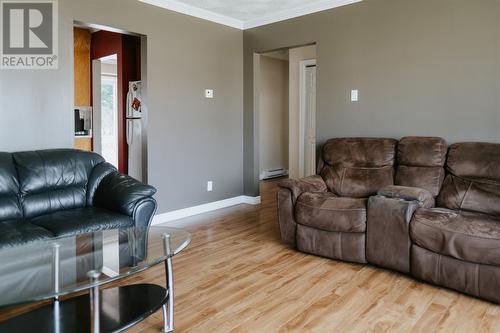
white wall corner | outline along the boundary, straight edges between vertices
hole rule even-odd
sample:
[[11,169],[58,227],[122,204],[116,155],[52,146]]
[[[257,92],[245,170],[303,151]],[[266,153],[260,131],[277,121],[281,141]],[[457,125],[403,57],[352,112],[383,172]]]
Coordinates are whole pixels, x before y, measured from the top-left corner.
[[223,200],[200,205],[178,210],[173,211],[157,215],[153,218],[152,225],[157,225],[167,223],[189,217],[233,206],[243,204],[253,205],[257,205],[261,203],[261,197],[239,196]]

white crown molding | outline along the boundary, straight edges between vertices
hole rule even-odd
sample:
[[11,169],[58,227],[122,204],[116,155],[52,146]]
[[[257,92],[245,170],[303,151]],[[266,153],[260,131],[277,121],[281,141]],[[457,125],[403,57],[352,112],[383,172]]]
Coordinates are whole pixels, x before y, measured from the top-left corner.
[[356,3],[364,0],[326,0],[319,2],[285,10],[253,20],[244,21],[223,15],[174,0],[138,0],[144,3],[164,8],[170,10],[216,23],[243,30],[249,29],[290,19],[330,9]]
[[319,2],[285,10],[260,18],[253,20],[245,21],[243,24],[243,30],[249,29],[294,18],[318,12],[339,7],[356,3],[363,1],[364,0],[324,0],[326,1]]
[[257,205],[261,203],[261,197],[238,196],[238,197],[231,198],[219,201],[209,203],[201,205],[178,210],[156,215],[153,219],[152,225],[167,224],[174,221],[193,216],[213,211],[220,209],[242,204]]
[[244,21],[239,20],[194,6],[189,5],[175,0],[138,0],[141,2],[145,3],[170,10],[187,15],[210,21],[212,22],[242,30],[243,30]]

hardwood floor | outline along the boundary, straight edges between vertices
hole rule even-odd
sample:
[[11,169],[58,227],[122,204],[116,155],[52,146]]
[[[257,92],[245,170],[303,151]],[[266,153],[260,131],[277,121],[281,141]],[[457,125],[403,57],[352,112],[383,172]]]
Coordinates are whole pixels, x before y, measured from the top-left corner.
[[[187,250],[174,258],[176,295],[175,322],[176,332],[418,332],[500,332],[500,307],[458,293],[424,284],[399,274],[368,266],[343,263],[300,253],[281,245],[277,224],[275,194],[277,189],[275,182],[267,182],[262,185],[262,206],[240,206],[183,220],[180,225],[192,233],[193,241]],[[148,282],[164,284],[163,265],[140,274],[121,283]],[[160,311],[133,328],[129,332],[158,332],[163,325]]]

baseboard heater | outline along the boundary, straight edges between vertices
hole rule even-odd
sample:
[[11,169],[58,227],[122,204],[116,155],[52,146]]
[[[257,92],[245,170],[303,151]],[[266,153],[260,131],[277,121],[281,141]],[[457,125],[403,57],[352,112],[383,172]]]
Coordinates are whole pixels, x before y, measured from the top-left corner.
[[279,169],[270,170],[262,172],[260,176],[260,180],[266,180],[280,177],[287,176],[289,171],[281,168]]

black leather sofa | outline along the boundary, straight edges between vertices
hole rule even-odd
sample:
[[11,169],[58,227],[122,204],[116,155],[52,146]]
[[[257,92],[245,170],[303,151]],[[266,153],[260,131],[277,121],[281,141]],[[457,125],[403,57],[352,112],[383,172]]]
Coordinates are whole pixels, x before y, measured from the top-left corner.
[[33,241],[74,234],[124,227],[141,226],[145,227],[149,225],[156,210],[157,204],[153,196],[156,192],[156,188],[144,184],[130,177],[121,174],[98,154],[70,149],[36,151],[9,153],[0,152],[0,248],[9,247]]

